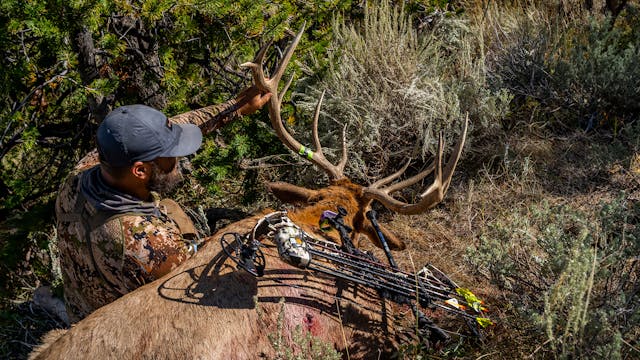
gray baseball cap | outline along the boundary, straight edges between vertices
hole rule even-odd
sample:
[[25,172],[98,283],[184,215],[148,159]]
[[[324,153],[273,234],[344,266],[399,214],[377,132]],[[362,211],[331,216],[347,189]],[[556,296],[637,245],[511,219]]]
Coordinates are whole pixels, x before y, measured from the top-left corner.
[[127,105],[115,109],[107,115],[99,127],[97,133],[98,150],[103,161],[114,167],[128,166],[137,161],[151,161],[160,157],[178,157],[192,154],[198,150],[202,142],[202,132],[195,124],[172,124],[162,112],[145,105]]

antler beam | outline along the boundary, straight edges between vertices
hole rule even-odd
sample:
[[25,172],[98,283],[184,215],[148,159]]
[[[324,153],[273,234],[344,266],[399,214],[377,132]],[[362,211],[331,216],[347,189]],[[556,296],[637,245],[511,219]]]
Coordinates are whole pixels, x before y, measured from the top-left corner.
[[314,144],[316,148],[315,152],[299,143],[286,129],[281,118],[281,107],[284,96],[293,78],[288,81],[280,94],[277,87],[297,45],[301,38],[305,28],[304,23],[303,25],[286,51],[274,74],[271,78],[266,77],[264,71],[263,64],[267,49],[271,46],[271,42],[267,43],[261,48],[252,62],[241,64],[241,66],[250,68],[256,85],[261,91],[273,94],[269,101],[269,116],[273,127],[278,137],[288,148],[311,161],[322,169],[327,173],[331,180],[337,180],[344,177],[344,169],[347,159],[347,154],[345,137],[345,133],[343,129],[343,141],[342,158],[337,166],[330,163],[323,154],[318,135],[317,129],[321,103],[324,95],[323,93],[317,104],[313,124],[313,136]]
[[[461,136],[451,156],[443,170],[442,166],[443,150],[444,143],[442,134],[440,134],[438,150],[434,163],[422,172],[410,178],[387,187],[381,187],[399,178],[409,165],[409,162],[399,171],[387,177],[376,182],[370,186],[364,189],[364,197],[370,200],[378,200],[382,205],[391,210],[403,214],[416,214],[421,213],[433,207],[440,202],[441,202],[448,188],[456,166],[461,154],[466,138],[468,123],[468,115],[466,116]],[[392,197],[391,194],[418,182],[434,171],[435,169],[434,182],[420,196],[420,201],[412,204],[400,201]]]

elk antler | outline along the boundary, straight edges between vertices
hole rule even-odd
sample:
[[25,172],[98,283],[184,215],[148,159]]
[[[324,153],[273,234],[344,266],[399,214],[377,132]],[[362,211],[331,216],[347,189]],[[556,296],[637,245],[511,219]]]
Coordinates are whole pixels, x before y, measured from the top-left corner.
[[[365,199],[380,201],[385,207],[393,211],[403,214],[417,214],[426,211],[441,202],[449,186],[454,171],[461,154],[466,138],[468,123],[468,114],[464,123],[462,134],[451,156],[444,169],[442,169],[443,145],[443,137],[440,133],[437,155],[433,163],[424,171],[410,178],[394,184],[385,188],[383,186],[392,182],[400,177],[408,167],[411,160],[401,169],[395,173],[374,183],[363,190]],[[391,194],[418,182],[435,170],[435,174],[433,183],[427,190],[420,195],[421,200],[414,204],[402,202],[392,197]]]
[[271,78],[267,78],[264,71],[263,64],[266,52],[272,42],[267,43],[257,53],[253,61],[241,64],[241,66],[250,68],[257,87],[264,92],[270,92],[272,95],[269,101],[269,115],[272,126],[280,140],[290,149],[305,157],[325,171],[329,176],[331,180],[336,180],[344,177],[343,173],[347,158],[345,127],[343,130],[343,139],[342,158],[337,166],[330,163],[323,154],[318,135],[317,129],[321,103],[324,95],[324,91],[317,104],[313,122],[313,139],[316,150],[315,152],[299,143],[286,129],[281,118],[281,105],[285,94],[293,79],[292,76],[283,89],[281,94],[278,93],[278,86],[285,69],[304,31],[305,25],[303,25],[286,51],[277,69]]

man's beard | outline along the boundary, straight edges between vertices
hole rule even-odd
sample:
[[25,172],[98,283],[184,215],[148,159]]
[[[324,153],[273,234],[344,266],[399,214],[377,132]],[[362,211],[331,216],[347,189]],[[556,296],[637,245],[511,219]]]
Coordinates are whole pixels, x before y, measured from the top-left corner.
[[168,194],[171,190],[175,189],[178,184],[184,179],[179,166],[175,166],[174,169],[169,172],[163,171],[155,162],[151,162],[152,166],[153,172],[149,182],[147,186],[150,191],[155,191],[162,195]]

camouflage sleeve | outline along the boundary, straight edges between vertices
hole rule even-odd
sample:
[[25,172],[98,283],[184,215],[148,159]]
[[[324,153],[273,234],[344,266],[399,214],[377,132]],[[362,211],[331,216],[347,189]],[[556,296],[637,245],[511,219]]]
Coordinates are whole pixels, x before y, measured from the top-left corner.
[[99,164],[99,158],[97,149],[94,149],[83,157],[76,165],[73,170],[77,172],[83,171],[92,167]]
[[175,224],[170,221],[151,216],[132,216],[122,218],[122,224],[124,231],[125,242],[123,271],[124,275],[137,282],[141,285],[158,279],[186,260],[189,256],[188,248]]
[[222,104],[208,106],[171,117],[169,120],[174,123],[180,124],[191,123],[199,126],[204,134],[207,134],[238,118],[240,116],[238,112],[239,105],[238,107],[236,100],[232,99]]

